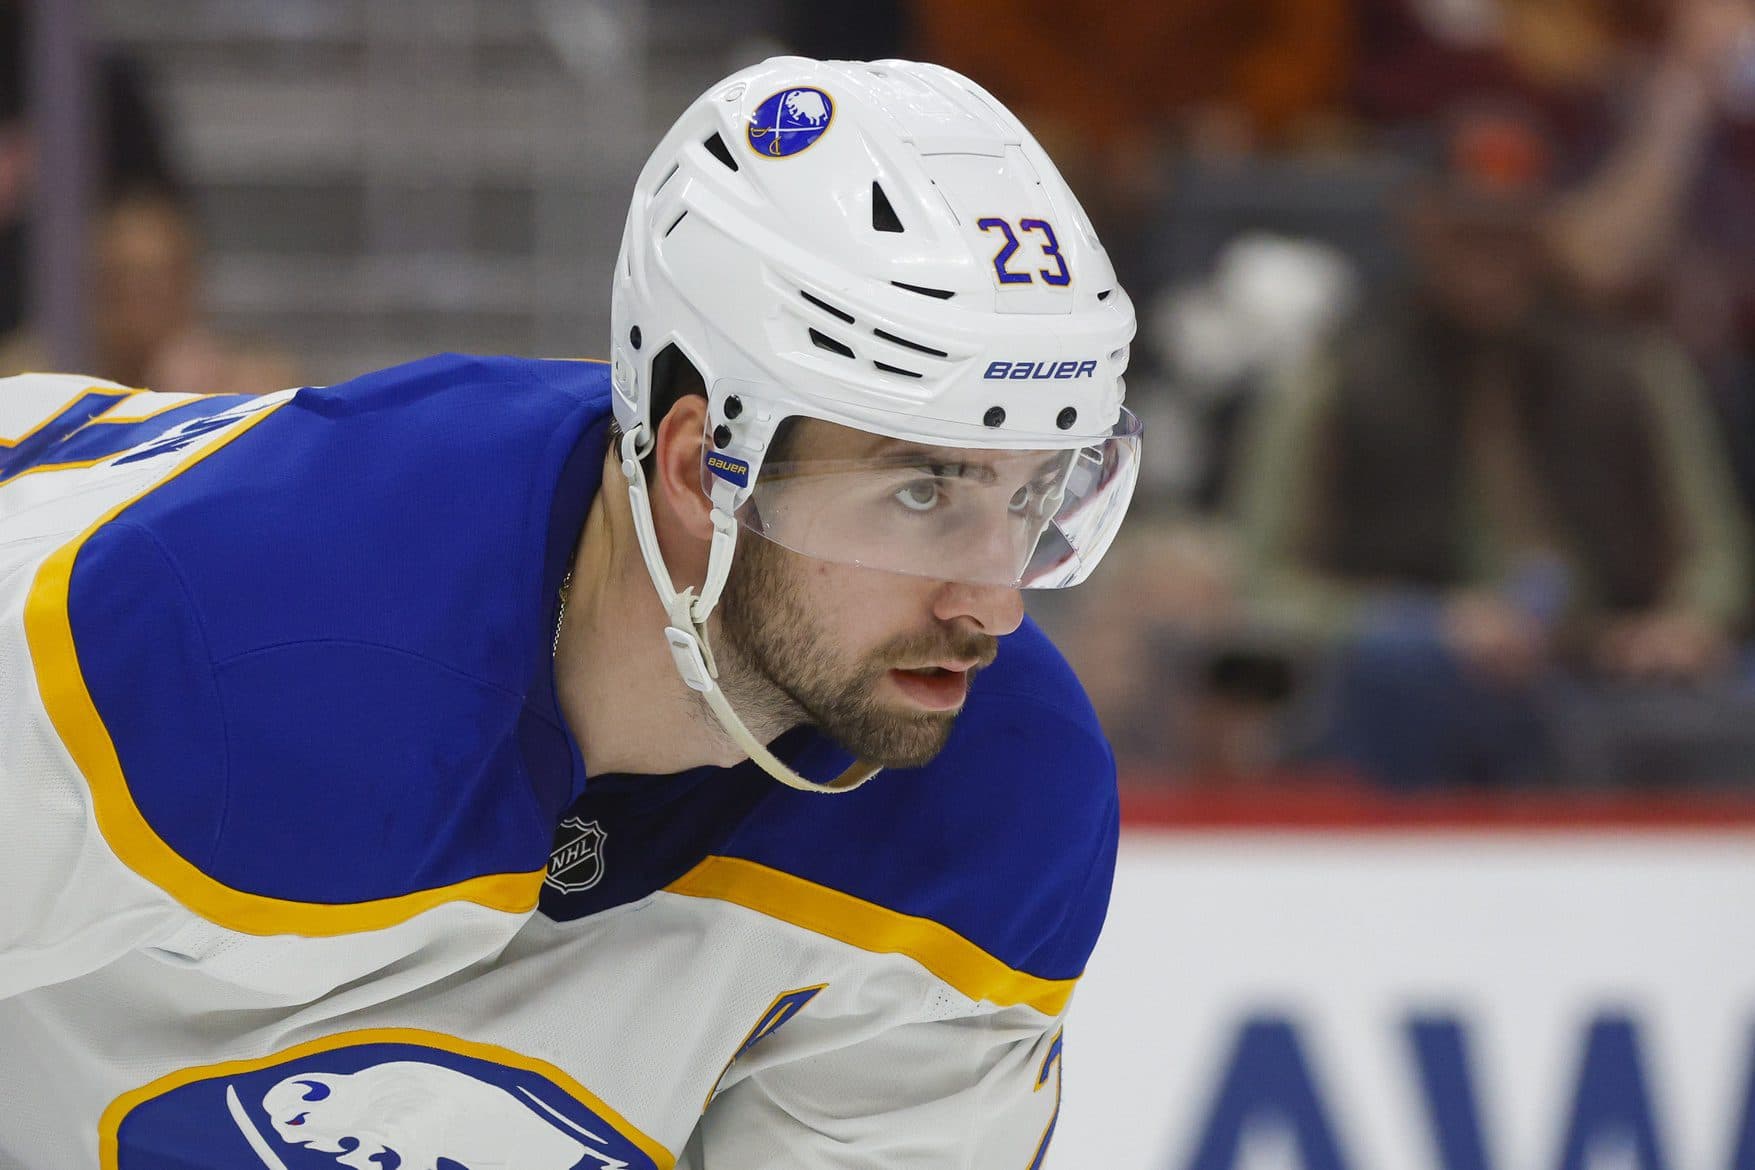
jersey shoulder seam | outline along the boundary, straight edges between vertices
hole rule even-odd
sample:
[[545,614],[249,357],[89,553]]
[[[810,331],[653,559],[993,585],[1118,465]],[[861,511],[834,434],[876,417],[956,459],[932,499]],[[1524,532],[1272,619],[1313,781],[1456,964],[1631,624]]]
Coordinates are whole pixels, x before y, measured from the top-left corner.
[[208,846],[208,854],[200,868],[204,871],[212,865],[219,850],[231,809],[232,786],[230,721],[227,715],[224,691],[217,676],[218,663],[214,659],[205,621],[184,573],[173,555],[151,528],[132,518],[119,517],[111,524],[137,534],[147,541],[160,558],[183,599],[185,611],[201,645],[202,663],[209,684],[213,689],[219,714],[221,759],[221,803]]

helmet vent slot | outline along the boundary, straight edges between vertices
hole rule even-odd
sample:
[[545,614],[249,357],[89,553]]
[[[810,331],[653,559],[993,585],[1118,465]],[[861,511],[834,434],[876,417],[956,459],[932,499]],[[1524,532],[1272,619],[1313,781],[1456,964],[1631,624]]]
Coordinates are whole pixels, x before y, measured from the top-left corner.
[[671,223],[664,233],[666,238],[673,233],[687,215],[687,210],[685,210]]
[[902,233],[905,229],[880,184],[874,180],[872,184],[872,228],[878,232]]
[[949,299],[955,296],[955,291],[919,286],[898,281],[890,281],[893,286],[918,294],[942,300]]
[[1097,298],[1100,302],[1105,301],[1111,296],[1114,290],[1112,289],[1108,289],[1102,291],[1097,294]]
[[874,367],[885,372],[910,378],[918,379],[922,377],[921,373],[897,367],[878,361],[873,361]]
[[703,146],[726,167],[734,172],[739,171],[739,166],[720,134],[716,131],[703,141]]
[[809,293],[801,290],[800,295],[809,303],[849,324],[853,324],[856,320],[852,315],[825,302]]
[[673,163],[666,173],[653,190],[653,195],[656,195],[677,174],[680,164]]
[[941,358],[949,357],[946,352],[891,334],[881,329],[875,329],[874,334],[879,338],[897,345],[922,353]]
[[809,331],[810,338],[817,347],[837,354],[850,359],[855,356],[853,350],[845,344],[827,336],[812,327]]

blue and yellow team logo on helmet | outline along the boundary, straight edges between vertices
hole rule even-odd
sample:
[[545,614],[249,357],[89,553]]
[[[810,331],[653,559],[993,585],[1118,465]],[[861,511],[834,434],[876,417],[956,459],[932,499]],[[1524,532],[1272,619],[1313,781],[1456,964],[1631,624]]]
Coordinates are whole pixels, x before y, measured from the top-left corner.
[[747,141],[753,150],[767,157],[788,157],[801,152],[815,143],[828,128],[833,116],[833,102],[825,92],[813,87],[796,87],[777,92],[764,100],[751,117],[746,133]]

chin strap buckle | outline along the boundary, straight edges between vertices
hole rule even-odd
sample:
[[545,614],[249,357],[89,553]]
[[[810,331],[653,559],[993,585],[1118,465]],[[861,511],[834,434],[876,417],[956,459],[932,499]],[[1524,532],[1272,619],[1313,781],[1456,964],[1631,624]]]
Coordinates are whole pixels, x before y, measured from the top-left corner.
[[701,643],[693,633],[673,626],[666,626],[664,633],[677,669],[685,684],[695,691],[706,694],[714,685],[712,673],[702,651]]

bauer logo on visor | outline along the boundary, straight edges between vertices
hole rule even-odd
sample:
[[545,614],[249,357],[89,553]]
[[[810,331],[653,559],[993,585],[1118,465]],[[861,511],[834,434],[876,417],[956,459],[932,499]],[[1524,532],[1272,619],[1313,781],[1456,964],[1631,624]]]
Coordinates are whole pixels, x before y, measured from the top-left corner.
[[710,453],[706,459],[706,465],[714,475],[739,487],[748,486],[749,464],[743,461],[715,453]]
[[833,102],[825,92],[811,86],[782,90],[765,99],[756,109],[747,128],[747,139],[751,148],[761,155],[775,158],[792,156],[812,146],[827,129],[833,117]]

